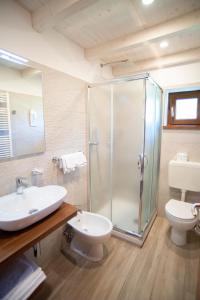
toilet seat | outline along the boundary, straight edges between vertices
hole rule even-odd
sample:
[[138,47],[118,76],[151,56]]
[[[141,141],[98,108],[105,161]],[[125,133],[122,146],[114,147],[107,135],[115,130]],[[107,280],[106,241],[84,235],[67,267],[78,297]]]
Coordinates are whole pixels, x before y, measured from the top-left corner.
[[197,218],[192,214],[192,204],[190,203],[185,202],[178,200],[172,199],[168,201],[165,208],[167,213],[173,217],[178,220],[181,220],[185,222],[190,222]]
[[198,217],[193,216],[192,211],[192,204],[190,203],[185,202],[178,200],[172,199],[168,201],[168,202],[165,206],[165,210],[166,216],[171,226],[171,230],[170,234],[172,242],[178,246],[182,246],[186,244],[187,231],[191,230],[194,228],[198,221]]

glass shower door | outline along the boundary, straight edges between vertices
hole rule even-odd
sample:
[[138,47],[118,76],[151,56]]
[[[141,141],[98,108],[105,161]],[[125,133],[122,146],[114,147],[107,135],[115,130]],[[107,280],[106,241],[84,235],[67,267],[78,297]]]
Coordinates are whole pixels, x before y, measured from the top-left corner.
[[159,171],[160,149],[161,123],[161,90],[151,81],[147,79],[146,82],[146,102],[145,125],[145,135],[144,158],[144,165],[143,182],[142,205],[142,211],[141,218],[140,231],[144,231],[146,226],[155,212],[157,204],[157,195],[158,179]]
[[161,128],[161,90],[152,80],[145,78],[123,81],[94,86],[89,89],[88,111],[89,115],[89,163],[90,173],[89,178],[90,182],[89,193],[91,207],[91,211],[108,217],[119,231],[142,235],[146,227],[149,223],[156,210],[157,202],[157,192],[159,168]]
[[138,232],[140,201],[140,190],[141,170],[143,147],[144,138],[145,88],[145,80],[136,80],[119,83],[113,86],[113,131],[112,164],[112,221],[114,226],[119,229],[130,232]]
[[155,135],[154,142],[154,161],[152,173],[153,173],[152,188],[152,199],[150,209],[150,215],[152,215],[155,211],[157,207],[157,203],[158,185],[159,178],[160,160],[161,137],[162,125],[162,103],[161,98],[162,100],[162,94],[161,90],[158,86],[156,89],[155,102],[155,123],[154,125],[155,127],[154,131]]
[[90,170],[90,176],[89,180],[90,188],[89,186],[90,196],[90,204],[92,212],[101,214],[111,219],[111,162],[112,164],[111,155],[111,118],[111,89],[109,84],[104,86],[98,86],[89,88],[88,110],[89,116],[89,156],[90,160],[89,164]]

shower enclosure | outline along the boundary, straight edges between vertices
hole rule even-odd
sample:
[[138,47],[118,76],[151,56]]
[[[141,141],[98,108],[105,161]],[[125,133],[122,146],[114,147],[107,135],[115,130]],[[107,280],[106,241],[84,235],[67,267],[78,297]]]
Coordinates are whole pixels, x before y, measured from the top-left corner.
[[137,76],[125,78],[91,86],[88,89],[88,107],[89,129],[89,176],[90,182],[89,186],[90,208],[92,212],[98,213],[107,217],[112,221],[115,231],[125,236],[134,237],[143,242],[145,235],[156,214],[157,208],[157,193],[159,172],[161,129],[161,97],[162,93],[160,87],[150,78],[149,74],[143,74]]

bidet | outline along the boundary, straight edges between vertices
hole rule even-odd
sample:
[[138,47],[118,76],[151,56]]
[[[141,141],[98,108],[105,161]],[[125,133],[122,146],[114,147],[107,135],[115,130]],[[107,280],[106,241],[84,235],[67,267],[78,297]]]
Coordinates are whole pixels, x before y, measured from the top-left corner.
[[109,219],[101,215],[85,211],[83,211],[81,215],[79,212],[79,214],[67,222],[72,227],[74,231],[74,235],[70,245],[71,249],[88,260],[95,262],[102,260],[104,255],[103,252],[103,243],[110,237],[113,226]]

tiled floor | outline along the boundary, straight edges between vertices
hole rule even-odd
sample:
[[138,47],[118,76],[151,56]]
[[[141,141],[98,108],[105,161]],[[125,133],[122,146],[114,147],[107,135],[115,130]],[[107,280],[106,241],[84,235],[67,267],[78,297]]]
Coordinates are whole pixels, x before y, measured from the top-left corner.
[[94,264],[80,260],[76,265],[61,254],[46,267],[47,280],[43,285],[31,298],[31,300],[43,300],[47,299],[68,300],[147,300],[185,300],[200,299],[200,240],[193,232],[189,236],[188,245],[181,248],[174,246],[169,239],[169,226],[166,220],[162,218],[157,218],[144,245],[141,249],[134,245],[125,241],[112,237],[107,245],[108,255],[102,263]]

